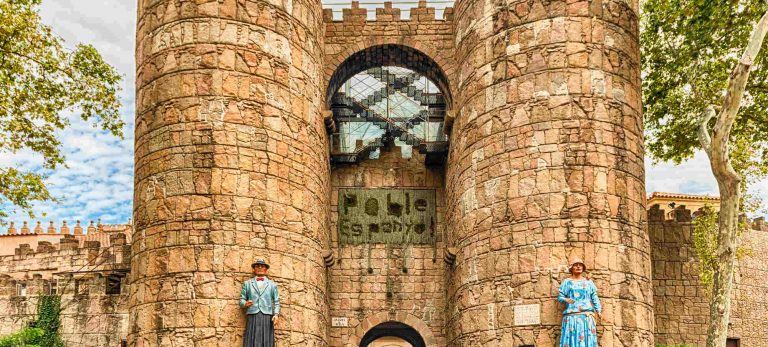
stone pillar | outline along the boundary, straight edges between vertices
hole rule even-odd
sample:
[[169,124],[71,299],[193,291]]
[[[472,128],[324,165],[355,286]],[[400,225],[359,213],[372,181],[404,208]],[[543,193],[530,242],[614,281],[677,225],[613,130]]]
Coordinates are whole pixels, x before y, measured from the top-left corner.
[[[557,345],[563,306],[555,302],[560,281],[568,276],[566,266],[569,256],[583,257],[603,300],[605,320],[599,325],[600,346],[653,346],[649,243],[645,225],[645,201],[638,31],[638,6],[636,0],[536,0],[497,2],[478,0],[458,0],[454,12],[458,62],[456,106],[457,116],[452,130],[447,179],[449,244],[458,250],[449,296],[450,345],[455,346],[550,346]],[[514,326],[514,305],[540,304],[540,325]]]
[[327,346],[326,276],[322,255],[328,244],[329,167],[327,138],[321,115],[321,1],[207,0],[138,0],[134,214],[135,222],[131,264],[129,345],[134,346],[240,346],[245,318],[237,303],[242,282],[251,276],[250,263],[263,256],[272,266],[270,275],[279,285],[283,306],[281,324],[277,327],[278,345]]

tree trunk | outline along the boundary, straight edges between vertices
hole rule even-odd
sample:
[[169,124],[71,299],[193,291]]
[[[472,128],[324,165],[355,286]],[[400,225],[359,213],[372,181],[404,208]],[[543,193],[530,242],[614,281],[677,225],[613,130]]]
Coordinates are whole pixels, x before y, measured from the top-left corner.
[[707,108],[699,129],[699,139],[710,160],[712,171],[718,183],[720,194],[720,206],[717,242],[717,262],[714,267],[712,295],[710,299],[710,318],[707,339],[707,347],[724,347],[728,334],[728,324],[730,319],[731,295],[733,284],[736,251],[739,246],[738,234],[741,193],[741,177],[733,168],[730,161],[729,144],[730,133],[740,106],[752,64],[759,52],[768,29],[768,12],[766,12],[756,25],[741,59],[731,74],[728,87],[721,110],[717,116],[711,137],[708,128],[709,121],[715,116],[714,107]]
[[721,201],[719,216],[719,225],[717,239],[718,244],[717,253],[718,260],[714,269],[712,295],[710,299],[710,320],[707,335],[707,347],[721,347],[725,346],[728,333],[728,324],[730,320],[731,296],[735,267],[735,257],[739,242],[737,238],[740,199],[741,195],[739,182],[728,181],[722,182],[718,179]]

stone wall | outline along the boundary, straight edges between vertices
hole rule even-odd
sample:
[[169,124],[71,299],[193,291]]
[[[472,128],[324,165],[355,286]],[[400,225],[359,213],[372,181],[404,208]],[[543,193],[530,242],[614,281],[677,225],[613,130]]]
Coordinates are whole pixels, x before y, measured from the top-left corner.
[[[709,308],[707,294],[699,280],[699,265],[693,248],[691,211],[682,206],[672,211],[673,219],[667,219],[665,211],[654,205],[649,210],[649,224],[648,228],[652,243],[653,279],[655,319],[655,340],[657,344],[666,344],[671,345],[683,343],[705,346]],[[765,299],[768,288],[766,281],[768,274],[768,255],[765,251],[768,247],[768,228],[762,219],[757,219],[743,236],[745,250],[751,250],[751,254],[738,261],[732,300],[731,322],[729,328],[729,338],[739,338],[742,346],[759,346],[768,345],[768,305]]]
[[[598,325],[601,346],[651,346],[653,342],[650,246],[644,223],[646,218],[643,155],[643,133],[641,116],[637,1],[535,0],[496,2],[477,0],[457,0],[454,11],[457,68],[454,104],[456,117],[450,136],[450,151],[446,176],[447,244],[459,249],[449,291],[449,346],[482,346],[555,345],[559,334],[561,308],[555,302],[559,282],[567,275],[564,266],[570,256],[583,257],[603,299],[605,320]],[[514,304],[541,304],[541,326],[514,326]]]
[[[410,159],[402,159],[400,147],[393,146],[382,150],[378,159],[365,160],[359,164],[335,166],[332,171],[331,213],[332,217],[331,231],[336,263],[329,268],[330,294],[330,312],[332,317],[349,317],[349,326],[345,328],[331,327],[331,347],[357,347],[361,339],[369,329],[388,320],[398,321],[411,326],[421,334],[428,346],[445,346],[445,298],[447,267],[443,260],[444,248],[444,175],[442,167],[424,166],[424,156],[415,151]],[[363,188],[397,188],[434,189],[436,194],[436,209],[435,244],[367,244],[355,245],[339,244],[337,228],[339,203],[337,190],[348,187]]]
[[[110,244],[104,247],[99,241],[86,241],[81,244],[74,235],[62,235],[58,243],[39,241],[35,250],[27,244],[19,244],[14,255],[0,256],[0,332],[0,336],[18,331],[36,318],[39,296],[49,294],[53,290],[61,296],[62,308],[60,333],[67,347],[116,346],[128,336],[128,284],[125,278],[129,271],[130,247],[126,241],[129,237],[126,232],[91,233],[92,237],[107,236]],[[107,294],[107,282],[110,277],[120,282],[120,293]],[[14,243],[14,236],[3,236],[0,241],[9,244]],[[19,295],[19,285],[26,285],[26,295]]]

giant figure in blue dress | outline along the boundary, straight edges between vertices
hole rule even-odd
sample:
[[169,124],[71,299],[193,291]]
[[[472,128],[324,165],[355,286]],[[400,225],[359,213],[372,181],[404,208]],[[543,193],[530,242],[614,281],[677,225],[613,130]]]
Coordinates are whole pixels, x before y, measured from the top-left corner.
[[561,329],[560,347],[598,347],[595,316],[599,318],[602,310],[596,287],[592,280],[583,276],[587,266],[579,259],[573,259],[570,263],[569,271],[572,275],[561,282],[557,301],[566,304]]

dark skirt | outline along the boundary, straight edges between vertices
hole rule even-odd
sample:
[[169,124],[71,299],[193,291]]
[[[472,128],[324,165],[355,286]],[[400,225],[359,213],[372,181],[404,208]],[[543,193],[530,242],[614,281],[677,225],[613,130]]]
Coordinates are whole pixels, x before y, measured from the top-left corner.
[[268,315],[261,313],[255,314],[248,314],[246,327],[243,339],[243,347],[275,347],[274,329],[272,319],[272,315]]

